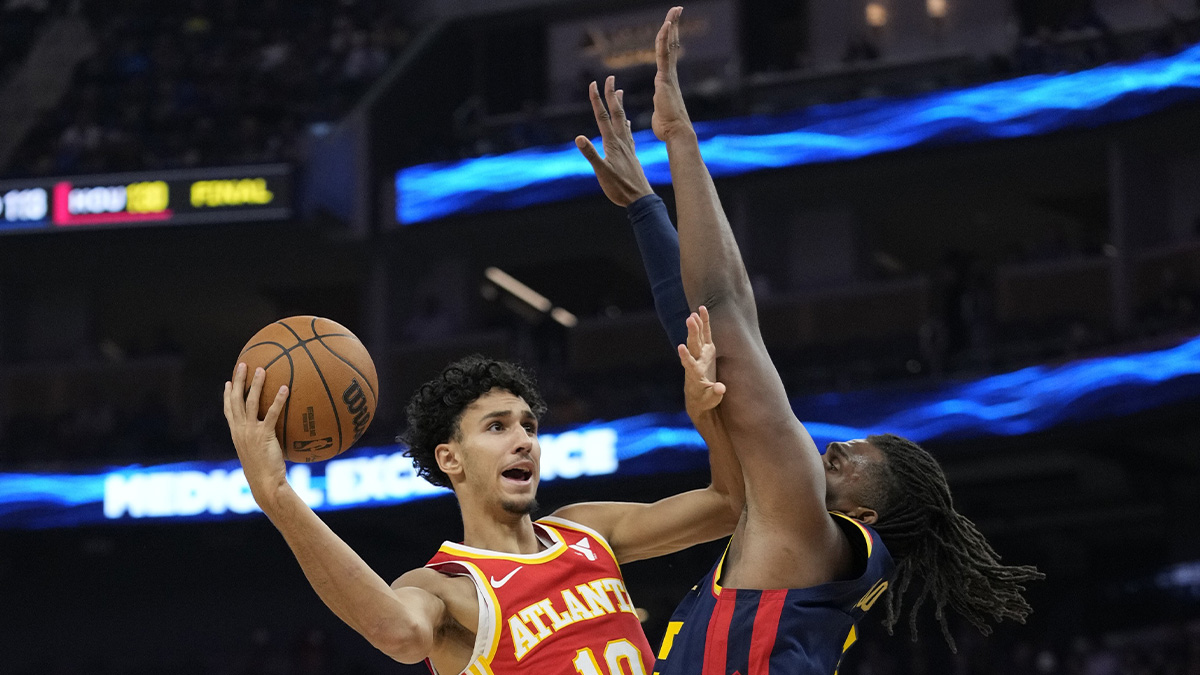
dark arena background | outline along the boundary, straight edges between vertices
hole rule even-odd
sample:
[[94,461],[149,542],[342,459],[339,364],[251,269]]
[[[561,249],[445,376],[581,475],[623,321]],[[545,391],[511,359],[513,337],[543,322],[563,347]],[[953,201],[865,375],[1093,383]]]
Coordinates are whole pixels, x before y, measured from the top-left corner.
[[[674,209],[663,152],[650,134],[654,34],[668,7],[639,1],[433,0],[0,0],[0,673],[18,675],[303,675],[425,672],[390,661],[333,616],[313,593],[283,540],[249,498],[221,411],[220,391],[244,342],[269,321],[299,313],[330,317],[353,330],[370,349],[380,374],[380,407],[364,439],[337,460],[290,468],[310,504],[386,580],[424,563],[442,540],[462,537],[455,501],[418,480],[395,442],[408,396],[451,359],[474,352],[520,360],[535,368],[551,408],[544,419],[542,512],[581,499],[650,500],[706,483],[705,450],[683,414],[681,368],[660,327],[625,213],[605,199],[571,138],[595,134],[586,83],[616,73],[652,183]],[[888,638],[873,611],[841,675],[1198,675],[1200,668],[1200,108],[1200,2],[1180,0],[697,0],[684,10],[682,86],[756,290],[764,336],[800,416],[820,443],[886,430],[912,436],[942,461],[961,511],[976,522],[1009,564],[1036,564],[1048,577],[1027,590],[1035,611],[1027,625],[1002,624],[988,639],[953,622],[959,653],[950,654],[933,620]],[[655,648],[676,602],[710,567],[722,541],[624,570]]]

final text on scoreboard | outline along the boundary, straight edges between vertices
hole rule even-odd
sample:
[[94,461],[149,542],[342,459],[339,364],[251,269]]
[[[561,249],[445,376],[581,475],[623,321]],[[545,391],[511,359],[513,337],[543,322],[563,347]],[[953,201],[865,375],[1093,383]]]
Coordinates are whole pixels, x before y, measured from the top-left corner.
[[0,182],[0,231],[88,227],[235,222],[251,222],[287,219],[293,217],[291,168],[285,164],[181,170],[93,176],[80,176]]

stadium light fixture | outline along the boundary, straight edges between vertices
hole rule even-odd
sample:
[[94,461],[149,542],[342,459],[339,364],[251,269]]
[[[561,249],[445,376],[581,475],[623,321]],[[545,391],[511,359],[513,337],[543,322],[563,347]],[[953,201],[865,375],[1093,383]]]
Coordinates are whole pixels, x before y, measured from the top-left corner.
[[547,298],[502,270],[496,267],[490,267],[485,270],[485,277],[490,281],[540,312],[547,313],[554,307],[551,301]]
[[888,19],[888,15],[886,7],[882,3],[876,2],[871,2],[866,5],[865,13],[866,23],[871,27],[877,29],[884,27],[887,23]]
[[571,312],[561,307],[555,307],[550,313],[552,318],[561,325],[567,328],[572,328],[578,324],[578,318]]

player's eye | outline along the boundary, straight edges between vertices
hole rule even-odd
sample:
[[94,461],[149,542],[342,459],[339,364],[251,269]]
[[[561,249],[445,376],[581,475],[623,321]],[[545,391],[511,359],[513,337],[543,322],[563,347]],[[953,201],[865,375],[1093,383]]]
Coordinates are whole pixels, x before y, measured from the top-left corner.
[[503,429],[502,423],[498,421],[495,421],[488,425],[487,429],[490,431],[497,431]]

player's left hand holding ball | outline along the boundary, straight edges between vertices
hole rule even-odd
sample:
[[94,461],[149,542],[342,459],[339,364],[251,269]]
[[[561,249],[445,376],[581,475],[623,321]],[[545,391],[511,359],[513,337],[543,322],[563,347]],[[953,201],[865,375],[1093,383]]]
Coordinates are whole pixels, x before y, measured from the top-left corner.
[[265,373],[262,368],[255,368],[249,391],[244,399],[236,393],[246,391],[245,384],[247,366],[239,362],[232,379],[224,384],[224,414],[229,425],[233,442],[251,490],[260,506],[263,499],[269,499],[276,489],[286,484],[286,471],[283,451],[276,436],[276,424],[289,392],[286,386],[280,387],[263,420],[258,418]]

